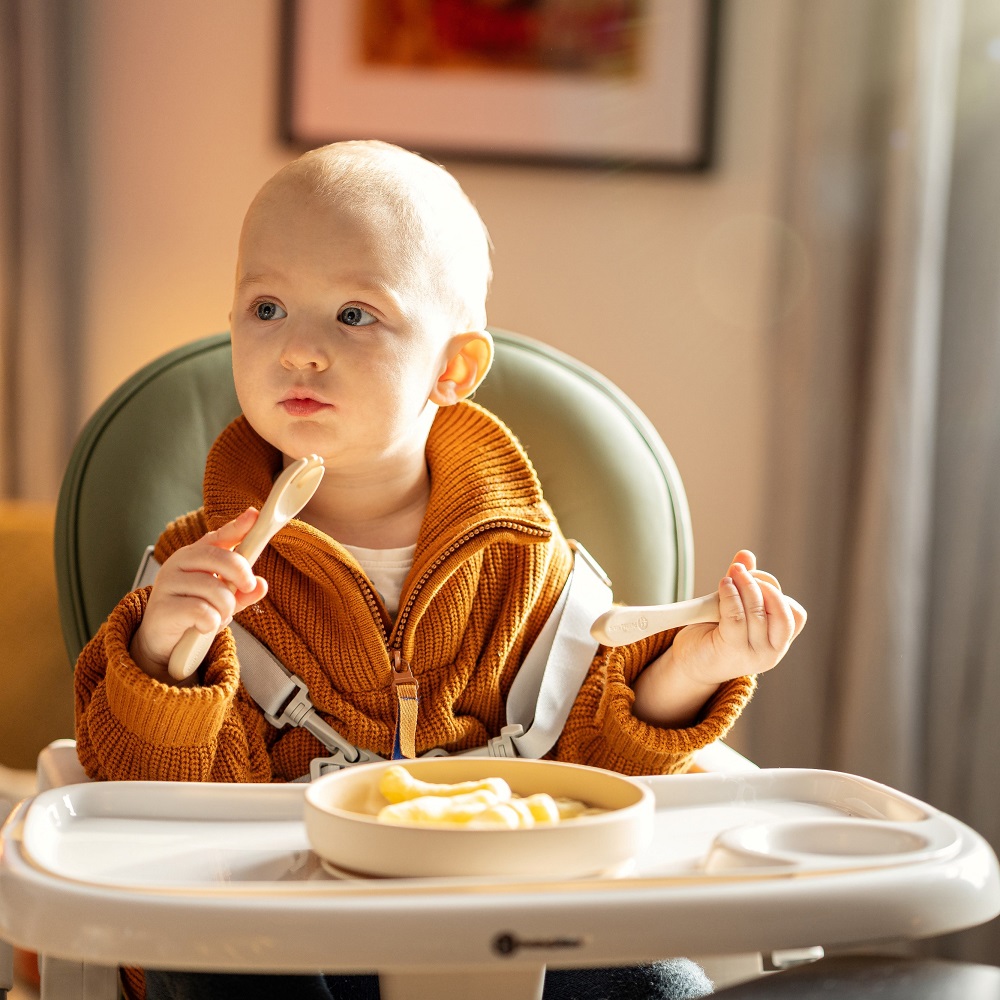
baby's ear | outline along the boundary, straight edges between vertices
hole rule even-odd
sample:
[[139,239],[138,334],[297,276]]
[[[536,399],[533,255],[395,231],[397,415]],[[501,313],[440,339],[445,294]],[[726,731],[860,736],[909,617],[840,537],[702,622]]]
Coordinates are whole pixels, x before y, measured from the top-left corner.
[[470,396],[484,379],[492,363],[494,351],[492,338],[487,331],[475,331],[456,335],[449,341],[445,365],[429,397],[430,401],[440,406],[452,405]]

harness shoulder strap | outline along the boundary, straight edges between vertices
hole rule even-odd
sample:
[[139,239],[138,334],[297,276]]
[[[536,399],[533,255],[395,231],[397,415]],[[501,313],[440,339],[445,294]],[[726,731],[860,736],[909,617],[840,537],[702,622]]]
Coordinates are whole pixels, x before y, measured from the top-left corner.
[[550,751],[557,741],[600,644],[590,634],[590,626],[612,603],[611,583],[601,567],[580,543],[570,540],[574,553],[573,570],[556,604],[521,666],[509,692],[506,709],[508,725],[520,725],[524,732],[510,737],[519,757],[540,758]]

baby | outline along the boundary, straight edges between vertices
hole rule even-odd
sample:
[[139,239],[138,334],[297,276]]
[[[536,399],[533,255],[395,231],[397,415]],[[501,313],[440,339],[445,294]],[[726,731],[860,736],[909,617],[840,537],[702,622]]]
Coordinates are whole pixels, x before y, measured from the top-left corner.
[[[206,462],[203,506],[169,525],[155,547],[161,567],[154,586],[125,596],[81,655],[76,672],[78,754],[94,778],[223,781],[296,780],[325,750],[305,728],[275,729],[240,684],[239,658],[228,624],[234,617],[305,682],[321,716],[351,743],[384,757],[482,746],[505,725],[504,701],[526,652],[549,616],[571,571],[573,558],[522,448],[500,421],[468,399],[490,369],[493,352],[484,309],[491,273],[489,238],[477,212],[448,172],[410,152],[379,142],[345,142],[309,152],[269,179],[248,209],[239,244],[231,322],[234,380],[243,414],[219,435]],[[551,757],[636,774],[684,771],[694,751],[724,735],[752,694],[755,675],[776,665],[804,624],[806,614],[744,550],[738,553],[719,584],[721,621],[657,635],[620,648],[598,650]],[[302,514],[277,535],[253,568],[233,550],[253,523],[275,477],[286,464],[312,452],[323,457],[327,472]],[[266,977],[189,977],[147,973],[149,996],[255,996],[362,996],[372,977],[309,977],[291,987]],[[701,996],[709,986],[674,963],[641,969],[643,986],[614,985],[615,996]],[[182,682],[166,669],[177,640],[190,628],[219,634],[199,670]],[[582,977],[619,976],[634,970],[583,970],[548,975],[545,997],[574,994]],[[402,672],[417,690],[416,711],[403,712],[392,680]]]

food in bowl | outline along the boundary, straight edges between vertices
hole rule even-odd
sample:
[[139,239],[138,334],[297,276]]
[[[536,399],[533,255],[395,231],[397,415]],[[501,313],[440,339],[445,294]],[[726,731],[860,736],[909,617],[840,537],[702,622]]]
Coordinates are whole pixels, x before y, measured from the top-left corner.
[[472,781],[448,782],[427,782],[415,777],[402,765],[392,765],[384,770],[378,788],[388,803],[377,814],[378,822],[417,825],[462,825],[472,828],[530,829],[539,824],[548,824],[605,811],[578,800],[564,797],[557,799],[543,791],[525,796],[515,795],[506,781],[495,776]]

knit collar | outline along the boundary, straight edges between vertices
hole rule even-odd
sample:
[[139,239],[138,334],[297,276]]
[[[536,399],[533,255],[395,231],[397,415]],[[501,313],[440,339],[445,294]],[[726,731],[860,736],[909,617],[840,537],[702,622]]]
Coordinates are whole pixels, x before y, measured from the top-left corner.
[[[439,410],[430,431],[426,451],[431,483],[430,498],[418,540],[417,553],[442,546],[452,536],[462,535],[482,525],[499,519],[522,522],[547,534],[553,529],[553,514],[544,500],[538,479],[527,455],[505,425],[498,418],[473,402],[463,402]],[[204,480],[204,512],[210,529],[221,527],[251,505],[260,509],[283,465],[280,453],[256,433],[241,415],[220,434],[209,453]]]

